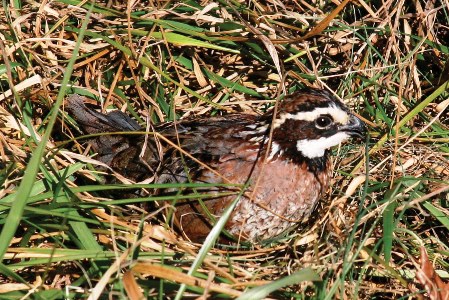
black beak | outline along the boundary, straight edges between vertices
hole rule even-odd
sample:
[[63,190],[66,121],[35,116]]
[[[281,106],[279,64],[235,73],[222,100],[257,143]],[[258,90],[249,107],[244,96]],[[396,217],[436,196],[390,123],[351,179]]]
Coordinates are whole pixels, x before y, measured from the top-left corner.
[[345,125],[339,126],[339,131],[347,132],[349,135],[357,137],[364,138],[366,133],[366,126],[364,122],[354,115],[351,114],[350,117],[349,122]]

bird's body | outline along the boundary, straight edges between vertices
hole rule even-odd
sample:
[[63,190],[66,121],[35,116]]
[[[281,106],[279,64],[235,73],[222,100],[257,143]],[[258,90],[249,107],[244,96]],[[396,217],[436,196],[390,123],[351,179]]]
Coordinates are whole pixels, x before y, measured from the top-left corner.
[[[278,235],[308,218],[328,187],[332,170],[327,149],[354,135],[361,135],[364,129],[361,121],[349,112],[343,104],[326,92],[311,89],[287,97],[281,102],[277,114],[273,117],[272,111],[260,116],[244,114],[233,114],[220,117],[176,121],[153,126],[158,135],[139,136],[135,135],[109,135],[97,137],[91,141],[94,151],[98,152],[100,159],[122,175],[137,182],[151,177],[155,183],[185,182],[246,184],[247,188],[241,196],[225,228],[232,235],[251,241],[264,240]],[[196,201],[181,202],[176,205],[175,220],[182,232],[195,241],[200,241],[206,237],[214,223],[212,219],[219,218],[230,203],[235,199],[237,195],[219,196],[226,188],[222,186],[199,192],[216,193],[217,197],[207,200],[201,205]],[[68,108],[87,133],[130,131],[142,130],[135,121],[119,111],[102,114],[87,108],[79,96],[72,96],[68,102]]]

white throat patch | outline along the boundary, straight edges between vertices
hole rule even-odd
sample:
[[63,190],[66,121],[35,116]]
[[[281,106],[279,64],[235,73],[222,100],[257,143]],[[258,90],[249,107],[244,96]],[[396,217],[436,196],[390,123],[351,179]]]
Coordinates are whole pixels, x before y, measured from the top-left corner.
[[310,140],[298,140],[296,146],[298,151],[302,153],[305,157],[312,158],[322,157],[327,149],[331,148],[333,146],[337,145],[346,140],[350,137],[346,132],[340,132],[336,134],[329,137],[323,137],[318,139]]
[[331,105],[330,107],[318,107],[311,111],[304,112],[290,113],[282,114],[279,118],[274,121],[274,128],[277,128],[284,124],[287,119],[307,121],[313,121],[317,119],[321,115],[331,115],[335,122],[344,125],[349,122],[349,117],[348,113],[343,110],[335,105]]

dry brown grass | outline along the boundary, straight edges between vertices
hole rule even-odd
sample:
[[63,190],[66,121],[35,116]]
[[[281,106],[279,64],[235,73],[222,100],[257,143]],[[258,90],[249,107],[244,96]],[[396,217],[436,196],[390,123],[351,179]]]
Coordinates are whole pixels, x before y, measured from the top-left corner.
[[[96,1],[86,29],[81,29],[90,5],[76,0],[34,2],[17,0],[3,3],[0,13],[0,87],[0,224],[3,262],[0,266],[0,298],[63,298],[108,297],[161,298],[174,296],[182,283],[187,284],[188,290],[184,295],[231,298],[241,295],[247,287],[263,286],[271,298],[366,299],[419,298],[427,295],[415,278],[420,245],[425,246],[439,275],[447,281],[449,277],[448,147],[449,135],[448,95],[449,65],[449,10],[447,1],[353,1],[293,1],[224,1],[180,2],[158,1],[136,2],[127,5],[114,1]],[[328,89],[344,100],[369,124],[371,139],[367,145],[367,157],[358,145],[343,145],[334,161],[336,171],[332,189],[313,222],[286,238],[262,245],[247,245],[227,249],[213,247],[198,269],[187,274],[202,246],[189,243],[173,233],[141,206],[148,198],[122,199],[107,196],[113,186],[100,184],[103,174],[95,172],[96,164],[83,139],[73,140],[79,133],[73,120],[65,114],[60,93],[64,74],[71,84],[64,94],[78,93],[87,96],[99,109],[116,108],[126,111],[144,125],[149,118],[155,123],[197,115],[212,115],[235,111],[262,112],[284,91],[291,92],[305,85]],[[57,109],[57,123],[52,123],[53,108]],[[42,138],[46,143],[40,154],[38,145]],[[311,281],[317,273],[321,281]],[[44,134],[50,130],[48,142]]]

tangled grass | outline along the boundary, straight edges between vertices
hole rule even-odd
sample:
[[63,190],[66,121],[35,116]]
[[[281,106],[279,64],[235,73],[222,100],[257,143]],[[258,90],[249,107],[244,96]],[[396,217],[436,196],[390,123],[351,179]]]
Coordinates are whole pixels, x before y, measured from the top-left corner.
[[[420,247],[425,247],[438,276],[447,281],[449,277],[449,197],[449,116],[447,112],[449,72],[449,4],[447,0],[423,1],[386,0],[378,1],[232,1],[137,1],[131,2],[62,0],[38,2],[13,0],[0,7],[0,125],[0,256],[0,291],[2,299],[117,298],[178,298],[185,297],[258,299],[263,297],[286,299],[378,299],[421,298],[430,296],[429,290],[416,278]],[[212,115],[243,111],[258,113],[267,109],[281,94],[290,93],[305,85],[328,89],[347,103],[367,122],[371,136],[365,147],[354,144],[335,149],[333,187],[311,223],[286,237],[265,244],[223,248],[212,244],[196,245],[185,240],[155,218],[156,212],[143,209],[143,204],[155,201],[154,197],[122,198],[113,193],[114,189],[136,188],[127,184],[105,184],[94,155],[80,135],[77,125],[64,110],[64,97],[74,93],[86,96],[101,110],[116,108],[125,111],[143,125],[202,115]],[[150,189],[155,185],[143,183],[138,187]]]

